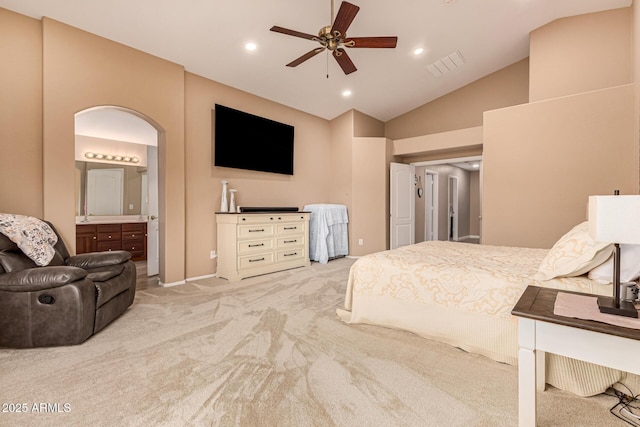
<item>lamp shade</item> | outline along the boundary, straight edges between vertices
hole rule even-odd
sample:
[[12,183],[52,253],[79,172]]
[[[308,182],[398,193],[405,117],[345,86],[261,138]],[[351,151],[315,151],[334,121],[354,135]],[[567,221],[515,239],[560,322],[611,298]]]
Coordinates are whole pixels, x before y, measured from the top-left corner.
[[640,244],[640,195],[610,195],[606,196],[589,196],[589,234],[595,241],[602,242],[620,243],[629,244]]

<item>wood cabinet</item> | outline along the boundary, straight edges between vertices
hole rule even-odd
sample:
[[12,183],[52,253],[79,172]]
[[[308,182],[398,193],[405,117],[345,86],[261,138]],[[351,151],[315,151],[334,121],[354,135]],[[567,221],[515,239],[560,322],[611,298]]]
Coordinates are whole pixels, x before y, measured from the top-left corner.
[[84,224],[76,224],[76,253],[78,254],[99,251],[125,250],[130,252],[134,261],[147,260],[146,240],[147,230],[147,224],[143,222],[137,222],[135,223]]
[[84,224],[82,225],[76,225],[76,252],[77,254],[93,252],[97,251],[97,224]]
[[248,277],[294,268],[310,265],[308,250],[308,234],[309,212],[297,212],[295,213],[222,213],[216,214],[217,230],[217,249],[218,253],[217,276],[233,281]]
[[121,237],[122,237],[121,244],[122,249],[128,251],[132,254],[132,259],[136,260],[141,259],[146,259],[147,247],[147,232],[146,223],[123,223]]

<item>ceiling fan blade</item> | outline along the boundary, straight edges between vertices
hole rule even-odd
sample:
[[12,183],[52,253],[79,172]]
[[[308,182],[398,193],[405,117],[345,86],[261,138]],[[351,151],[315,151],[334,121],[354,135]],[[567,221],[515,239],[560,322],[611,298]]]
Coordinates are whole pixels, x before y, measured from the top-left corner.
[[314,49],[310,51],[298,58],[286,65],[288,67],[295,67],[299,65],[305,61],[313,57],[321,52],[325,50],[325,48],[321,47]]
[[[357,48],[395,48],[397,44],[397,37],[353,37],[345,39],[344,43],[346,47]],[[350,41],[354,41],[353,45],[351,45]]]
[[311,40],[316,39],[317,39],[317,36],[293,30],[292,30],[277,26],[273,26],[270,30],[271,31],[293,36]]
[[334,35],[337,30],[341,36],[345,35],[348,28],[352,22],[358,12],[360,8],[357,6],[347,2],[343,1],[337,14],[330,32]]
[[336,60],[346,75],[356,71],[357,69],[349,57],[344,49],[339,48],[333,51],[333,55]]

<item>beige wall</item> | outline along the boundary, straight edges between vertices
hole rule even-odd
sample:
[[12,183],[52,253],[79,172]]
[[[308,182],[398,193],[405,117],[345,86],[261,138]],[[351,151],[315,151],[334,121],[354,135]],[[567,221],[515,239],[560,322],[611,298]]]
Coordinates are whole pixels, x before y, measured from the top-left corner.
[[[185,124],[186,136],[186,277],[197,277],[215,272],[215,262],[210,259],[210,251],[216,248],[216,228],[214,212],[219,211],[221,195],[221,180],[229,180],[229,188],[237,189],[236,206],[294,206],[300,208],[307,204],[330,203],[331,129],[328,121],[238,90],[187,72],[185,82],[186,86]],[[213,108],[216,103],[294,126],[294,176],[219,167],[213,167]]]
[[631,83],[633,79],[632,67],[633,63],[632,46],[633,17],[631,7],[571,17],[557,20],[532,32],[530,38],[530,101],[537,101]]
[[[386,172],[389,167],[387,161],[387,149],[391,142],[385,138],[353,138],[352,145],[353,149],[352,160],[352,179],[353,187],[352,208],[350,218],[350,255],[359,256],[387,249],[387,238],[384,224],[389,221],[388,210],[388,192],[389,185]],[[361,238],[364,244],[358,243]]]
[[352,176],[351,172],[352,164],[352,147],[354,123],[353,110],[346,112],[330,121],[330,157],[331,167],[326,176],[330,183],[331,192],[330,199],[330,203],[343,204],[347,206],[348,214],[351,210],[352,188]]
[[395,140],[479,126],[483,124],[483,111],[529,102],[529,59],[524,59],[465,86],[459,89],[386,122],[385,127],[385,137]]
[[0,159],[0,212],[17,213],[39,217],[43,217],[42,144],[42,34],[40,21],[16,14],[0,8],[0,88],[0,145],[2,152]]
[[639,174],[638,145],[634,137],[635,110],[634,85],[627,85],[529,104],[485,113],[484,128],[482,240],[484,244],[549,248],[563,234],[579,222],[586,220],[586,206],[588,195],[611,194],[618,188],[622,194],[637,194]]
[[431,160],[437,160],[432,157],[441,156],[438,158],[457,158],[480,155],[482,151],[482,145],[483,131],[482,126],[476,127],[420,136],[396,140],[393,142],[395,155],[406,163]]
[[181,281],[185,278],[184,261],[185,252],[184,117],[184,72],[183,67],[44,17],[42,21],[43,41],[43,89],[44,217],[54,223],[73,252],[75,247],[74,153],[74,114],[91,107],[109,105],[127,108],[145,116],[159,131],[160,210],[160,280],[166,283]]
[[[386,249],[388,240],[388,218],[389,212],[388,189],[388,165],[393,158],[392,142],[386,138],[366,137],[358,137],[354,135],[381,135],[383,128],[382,123],[358,111],[351,110],[332,120],[330,124],[331,130],[330,203],[343,204],[347,206],[349,218],[349,255],[359,256]],[[364,244],[359,246],[358,239],[363,239]]]
[[622,194],[638,194],[639,164],[637,98],[635,84],[620,85],[632,81],[632,8],[627,8],[567,18],[553,22],[532,32],[530,64],[531,98],[547,100],[485,113],[484,139],[482,243],[520,246],[549,247],[564,233],[577,223],[586,219],[586,199],[591,194],[611,194],[618,188]]
[[353,110],[353,120],[354,122],[353,137],[384,137],[385,127],[385,123],[356,110]]

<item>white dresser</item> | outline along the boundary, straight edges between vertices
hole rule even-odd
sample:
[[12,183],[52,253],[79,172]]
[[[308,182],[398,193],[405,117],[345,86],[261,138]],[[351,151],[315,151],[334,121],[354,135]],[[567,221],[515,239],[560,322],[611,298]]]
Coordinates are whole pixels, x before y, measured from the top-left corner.
[[217,249],[218,253],[217,276],[233,281],[253,276],[310,265],[308,249],[309,218],[310,214],[306,212],[288,212],[284,213],[270,212],[268,213],[216,213],[217,233]]

